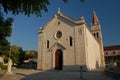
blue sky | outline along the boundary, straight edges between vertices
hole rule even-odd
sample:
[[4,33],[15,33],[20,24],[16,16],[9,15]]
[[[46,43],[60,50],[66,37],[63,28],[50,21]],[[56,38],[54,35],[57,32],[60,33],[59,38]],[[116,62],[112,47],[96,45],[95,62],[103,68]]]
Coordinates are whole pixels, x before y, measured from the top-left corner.
[[49,0],[51,4],[48,7],[48,13],[43,11],[42,13],[42,17],[36,17],[35,15],[31,15],[30,17],[25,16],[21,14],[16,16],[14,16],[10,14],[7,15],[7,17],[13,17],[14,19],[14,31],[12,41],[13,44],[20,46],[24,49],[22,50],[37,50],[38,46],[38,32],[39,28],[44,26],[57,12],[58,8],[60,8],[62,13],[67,15],[71,17],[76,19],[80,19],[80,17],[84,16],[86,22],[89,28],[90,28],[90,26],[93,14],[93,11],[95,11],[98,18],[100,22],[102,28],[103,34],[103,42],[105,46],[114,45],[120,45],[120,8],[120,0],[85,0],[85,2],[83,3],[80,2],[80,0],[69,0],[69,2],[67,3],[62,2],[62,0]]

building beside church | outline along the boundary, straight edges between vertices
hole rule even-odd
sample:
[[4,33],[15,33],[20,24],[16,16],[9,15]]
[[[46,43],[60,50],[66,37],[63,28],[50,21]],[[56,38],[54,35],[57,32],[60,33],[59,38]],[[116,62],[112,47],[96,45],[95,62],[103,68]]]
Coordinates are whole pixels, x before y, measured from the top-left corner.
[[120,58],[118,58],[120,55],[120,45],[114,45],[112,46],[104,46],[104,50],[105,62],[106,66],[107,65],[111,63],[112,63],[116,64],[116,67],[118,63],[119,65],[120,63],[120,59],[119,61]]
[[91,31],[88,27],[83,16],[81,19],[77,20],[67,16],[60,12],[60,10],[58,10],[58,11],[54,16],[44,27],[39,30],[38,35],[38,58],[37,69],[44,70],[79,70],[81,65],[85,69],[90,70],[95,69],[99,67],[104,67],[104,55],[102,37],[102,33],[100,24],[95,12],[93,13],[93,17],[91,27]]

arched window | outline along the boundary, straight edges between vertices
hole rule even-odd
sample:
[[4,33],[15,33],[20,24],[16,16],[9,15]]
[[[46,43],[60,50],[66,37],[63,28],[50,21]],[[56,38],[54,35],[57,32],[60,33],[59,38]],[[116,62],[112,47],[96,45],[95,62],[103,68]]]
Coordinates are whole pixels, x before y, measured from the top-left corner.
[[49,40],[47,40],[47,50],[49,47]]
[[73,44],[73,39],[70,35],[69,42],[70,46],[74,45]]
[[97,38],[99,38],[99,33],[97,31]]

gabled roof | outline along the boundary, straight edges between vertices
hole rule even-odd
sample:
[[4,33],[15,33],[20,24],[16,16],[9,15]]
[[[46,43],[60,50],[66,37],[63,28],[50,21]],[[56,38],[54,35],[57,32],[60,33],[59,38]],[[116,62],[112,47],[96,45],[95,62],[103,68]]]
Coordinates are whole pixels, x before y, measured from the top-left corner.
[[78,19],[74,19],[65,15],[66,14],[61,13],[60,9],[58,9],[58,11],[53,17],[43,28],[44,29],[47,25],[48,24],[56,17],[61,17],[65,19],[66,20],[70,21],[71,23],[78,24],[84,24],[85,23],[86,25],[84,18],[85,17],[81,17],[81,19],[77,20]]

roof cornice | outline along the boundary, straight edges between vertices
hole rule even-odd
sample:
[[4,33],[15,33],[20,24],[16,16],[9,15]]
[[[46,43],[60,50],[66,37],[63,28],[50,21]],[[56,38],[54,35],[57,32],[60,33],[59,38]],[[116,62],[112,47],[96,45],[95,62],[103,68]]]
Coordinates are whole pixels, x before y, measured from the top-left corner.
[[67,16],[59,11],[57,12],[59,13],[55,14],[55,17],[61,17],[75,24],[79,24],[78,25],[86,23],[85,22],[84,17],[82,17],[78,20],[72,18],[68,16]]

